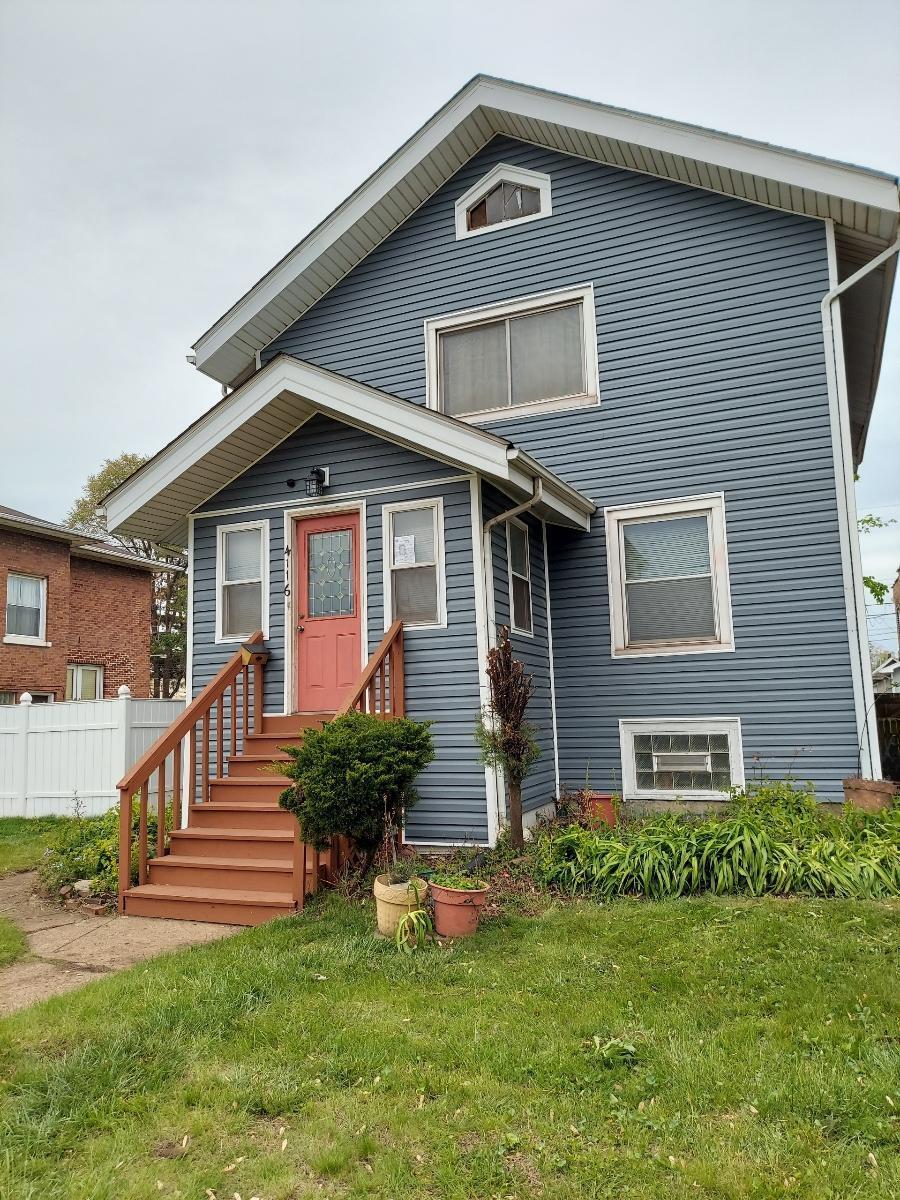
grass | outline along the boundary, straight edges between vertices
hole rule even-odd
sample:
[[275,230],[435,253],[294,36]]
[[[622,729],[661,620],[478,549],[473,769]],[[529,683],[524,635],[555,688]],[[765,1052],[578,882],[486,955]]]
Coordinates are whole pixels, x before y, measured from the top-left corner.
[[23,933],[12,923],[4,918],[0,917],[0,968],[5,967],[24,955],[28,951],[27,941]]
[[13,817],[0,818],[0,875],[10,872],[32,869],[36,867],[47,845],[51,834],[58,830],[61,823],[70,818],[50,817],[33,818]]
[[219,943],[158,959],[0,1022],[0,1193],[8,1200],[129,1200],[147,1197],[296,1200],[308,1197],[591,1198],[888,1198],[899,1191],[900,1056],[896,964],[899,907],[886,902],[689,899],[663,902],[572,903],[535,916],[491,920],[472,941],[405,957],[372,936],[372,909],[332,896],[299,918],[278,921]]

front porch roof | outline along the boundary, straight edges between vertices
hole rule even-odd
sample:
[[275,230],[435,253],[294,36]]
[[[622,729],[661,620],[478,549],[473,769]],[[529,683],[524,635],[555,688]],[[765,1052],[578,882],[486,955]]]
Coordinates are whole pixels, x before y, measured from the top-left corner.
[[125,535],[175,543],[186,540],[187,516],[315,415],[322,414],[442,462],[483,476],[517,500],[531,496],[537,479],[542,483],[542,497],[534,513],[551,523],[588,530],[595,503],[505,438],[281,353],[224,398],[105,498],[108,528]]

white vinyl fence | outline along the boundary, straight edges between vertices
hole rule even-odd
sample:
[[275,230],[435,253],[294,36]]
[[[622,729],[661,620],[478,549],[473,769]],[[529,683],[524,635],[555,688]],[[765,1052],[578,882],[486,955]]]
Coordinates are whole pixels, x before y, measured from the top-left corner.
[[126,772],[184,709],[184,700],[134,699],[123,686],[117,699],[34,704],[27,702],[0,707],[0,816],[73,815],[77,806],[83,815],[102,813],[118,801],[116,785]]

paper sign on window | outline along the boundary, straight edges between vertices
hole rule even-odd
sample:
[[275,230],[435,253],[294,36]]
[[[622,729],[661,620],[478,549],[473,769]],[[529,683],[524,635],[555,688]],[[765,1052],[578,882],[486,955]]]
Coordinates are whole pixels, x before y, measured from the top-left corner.
[[415,550],[415,534],[409,534],[407,535],[395,535],[393,540],[394,550],[393,556],[395,566],[414,565],[416,561]]

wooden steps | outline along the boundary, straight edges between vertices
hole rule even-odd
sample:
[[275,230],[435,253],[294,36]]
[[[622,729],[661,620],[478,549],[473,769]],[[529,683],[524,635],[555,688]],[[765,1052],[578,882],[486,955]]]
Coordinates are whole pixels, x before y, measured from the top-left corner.
[[305,895],[317,890],[319,867],[331,865],[330,852],[317,856],[307,848],[304,860],[295,868],[298,828],[295,816],[279,806],[278,798],[290,780],[266,769],[270,764],[290,761],[280,748],[287,744],[299,744],[305,729],[317,727],[333,714],[307,713],[263,717],[262,730],[245,738],[245,752],[225,757],[227,774],[209,780],[208,801],[188,805],[187,827],[170,833],[168,853],[148,862],[147,882],[128,889],[123,896],[125,915],[252,925],[297,911],[302,905],[295,897],[295,869],[303,874]]

